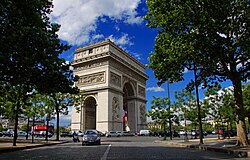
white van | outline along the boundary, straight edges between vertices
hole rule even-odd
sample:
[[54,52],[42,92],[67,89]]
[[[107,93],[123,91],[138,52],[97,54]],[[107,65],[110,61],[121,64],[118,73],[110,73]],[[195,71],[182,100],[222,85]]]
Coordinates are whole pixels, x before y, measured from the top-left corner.
[[150,135],[150,131],[148,130],[140,130],[139,135],[142,136],[149,136]]

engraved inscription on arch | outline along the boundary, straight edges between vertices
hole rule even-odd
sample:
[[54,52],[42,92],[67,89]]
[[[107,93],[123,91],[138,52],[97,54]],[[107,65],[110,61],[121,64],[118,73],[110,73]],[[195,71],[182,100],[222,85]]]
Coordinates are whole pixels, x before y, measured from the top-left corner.
[[121,76],[118,75],[112,72],[110,72],[111,78],[110,79],[110,83],[119,87],[121,87]]
[[105,72],[100,72],[96,73],[82,76],[81,75],[78,81],[78,85],[84,86],[89,85],[96,84],[105,83]]

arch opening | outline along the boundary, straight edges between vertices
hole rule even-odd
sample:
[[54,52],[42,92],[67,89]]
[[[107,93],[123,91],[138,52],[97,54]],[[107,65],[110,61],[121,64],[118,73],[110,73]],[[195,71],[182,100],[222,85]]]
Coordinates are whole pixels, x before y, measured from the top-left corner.
[[125,83],[124,87],[123,88],[123,113],[124,111],[123,120],[123,128],[122,126],[123,131],[129,131],[133,130],[133,123],[135,123],[134,112],[134,104],[132,100],[131,102],[131,99],[134,95],[134,91],[131,84],[129,83]]
[[84,130],[91,129],[96,129],[96,108],[97,104],[95,98],[91,97],[88,97],[84,102],[84,107],[83,111],[84,111],[83,115],[84,121]]

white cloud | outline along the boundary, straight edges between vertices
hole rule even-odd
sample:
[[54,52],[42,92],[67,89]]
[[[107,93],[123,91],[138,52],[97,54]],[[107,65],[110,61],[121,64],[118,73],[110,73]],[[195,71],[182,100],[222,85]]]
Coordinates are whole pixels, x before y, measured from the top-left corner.
[[143,59],[141,58],[141,54],[137,53],[131,53],[133,57],[134,57],[138,60],[139,60]]
[[185,68],[183,73],[187,73],[189,70],[186,68]]
[[120,29],[118,25],[116,25],[113,27],[117,30],[115,31],[120,31]]
[[160,92],[164,92],[165,90],[165,89],[158,86],[159,87],[151,87],[146,89],[147,91]]
[[[69,110],[68,115],[64,115],[60,114],[59,119],[60,123],[59,121],[59,126],[68,126],[71,122],[72,108],[73,107],[68,107],[68,112]],[[54,123],[54,127],[56,127],[56,116],[55,119],[54,119],[50,122]]]
[[109,39],[117,45],[123,47],[121,46],[130,45],[130,46],[134,44],[131,42],[131,38],[127,35],[129,34],[122,33],[124,34],[119,38],[116,38],[112,35],[111,35],[107,38]]
[[100,34],[97,34],[93,36],[93,39],[96,40],[103,38],[104,38],[104,35]]
[[154,122],[154,119],[153,121],[151,117],[147,117],[147,122]]
[[132,24],[138,24],[142,22],[142,18],[137,15],[136,9],[141,2],[141,0],[98,0],[54,0],[53,2],[54,6],[52,14],[51,13],[52,22],[55,22],[61,25],[59,32],[59,38],[65,40],[71,44],[76,45],[80,45],[87,42],[91,41],[93,38],[90,37],[91,33],[95,33],[97,26],[97,22],[100,18],[101,22],[105,22],[106,20],[105,16],[109,17],[109,19],[114,20],[119,20],[125,23]]

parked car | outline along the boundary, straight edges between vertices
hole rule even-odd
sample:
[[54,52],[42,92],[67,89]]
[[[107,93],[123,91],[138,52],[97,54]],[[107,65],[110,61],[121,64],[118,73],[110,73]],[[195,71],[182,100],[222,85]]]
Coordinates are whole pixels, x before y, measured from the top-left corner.
[[5,137],[11,137],[12,136],[11,133],[10,133],[7,131],[2,131],[2,135]]
[[149,136],[150,135],[150,131],[148,130],[140,130],[139,135],[142,136]]
[[60,135],[60,137],[72,137],[72,134],[69,132],[61,132]]
[[102,132],[97,130],[97,132],[102,136],[100,137],[105,136],[105,133]]
[[[46,131],[40,131],[38,134],[39,137],[45,137],[46,135]],[[53,135],[51,132],[48,132],[48,136],[50,139]]]
[[101,136],[98,132],[97,130],[86,130],[84,133],[82,143],[82,145],[91,144],[96,144],[100,145],[101,143]]
[[123,131],[121,132],[122,136],[134,136],[135,134],[128,131]]
[[186,133],[186,131],[184,130],[180,130],[179,133],[181,135],[185,135]]
[[199,131],[194,129],[192,130],[191,131],[191,135],[192,137],[196,137],[199,136]]
[[[191,136],[195,138],[196,138],[200,135],[200,131],[198,130],[191,130]],[[205,131],[203,131],[203,137],[208,135],[209,134]]]
[[218,134],[218,130],[215,130],[213,131],[212,132],[213,135]]
[[116,131],[108,131],[110,132],[106,132],[105,136],[106,134],[106,137],[120,137],[120,134]]
[[14,135],[14,129],[8,129],[7,131],[10,135],[11,136],[13,137]]
[[232,137],[237,136],[237,130],[233,130],[235,129],[231,130],[225,130],[222,135],[223,135],[224,138],[228,137]]
[[[170,131],[167,130],[164,132],[165,131],[160,131],[159,133],[159,137],[164,137],[165,133],[166,135],[166,137],[170,137]],[[180,137],[180,134],[176,131],[172,130],[174,131],[171,131],[172,133],[172,137]]]
[[71,133],[69,134],[73,135],[74,131],[78,136],[83,137],[84,133],[84,131],[82,130],[74,130],[69,132]]
[[[17,134],[17,136],[22,137],[23,137],[27,136],[27,132],[23,131],[18,131]],[[28,134],[28,136],[29,136],[29,135]]]

